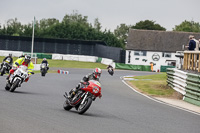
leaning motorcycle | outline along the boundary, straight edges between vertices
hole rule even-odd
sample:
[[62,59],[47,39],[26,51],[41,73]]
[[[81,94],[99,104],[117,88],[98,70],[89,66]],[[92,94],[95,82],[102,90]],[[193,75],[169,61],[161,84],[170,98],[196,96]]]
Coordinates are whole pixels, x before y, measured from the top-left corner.
[[[25,79],[29,77],[28,73],[28,69],[27,66],[22,65],[18,67],[16,71],[12,74],[11,74],[7,83],[6,82],[6,86],[5,89],[11,91],[9,92],[14,92],[17,87],[21,87],[21,85],[25,80]],[[34,72],[30,72],[33,74],[34,74]]]
[[9,73],[9,70],[13,67],[6,61],[4,61],[2,67],[0,71],[1,72],[1,76],[2,76],[7,73]]
[[65,110],[69,110],[73,108],[73,107],[77,110],[79,114],[83,114],[84,113],[88,110],[92,103],[96,98],[97,97],[101,98],[102,94],[101,93],[101,84],[97,81],[93,80],[89,80],[91,81],[85,82],[83,83],[81,88],[78,90],[74,96],[75,97],[69,98],[68,99],[68,95],[66,92],[64,96],[66,99],[63,105],[63,107]]
[[40,67],[41,76],[45,76],[47,72],[47,67],[45,63],[42,63]]
[[112,68],[110,68],[109,67],[108,72],[112,77],[114,73],[114,72]]

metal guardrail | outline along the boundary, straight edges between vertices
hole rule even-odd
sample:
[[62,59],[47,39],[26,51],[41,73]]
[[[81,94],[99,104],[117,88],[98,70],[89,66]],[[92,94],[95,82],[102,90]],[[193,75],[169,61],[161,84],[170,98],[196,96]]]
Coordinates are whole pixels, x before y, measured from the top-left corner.
[[188,73],[174,68],[168,68],[167,71],[167,80],[168,86],[169,86],[175,90],[183,95],[183,100],[196,105],[200,106],[200,75]]

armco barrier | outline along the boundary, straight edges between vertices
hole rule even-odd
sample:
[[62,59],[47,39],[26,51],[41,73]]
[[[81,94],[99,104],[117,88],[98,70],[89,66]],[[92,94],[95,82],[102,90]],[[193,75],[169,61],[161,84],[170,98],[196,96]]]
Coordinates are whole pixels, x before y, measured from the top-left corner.
[[0,56],[9,56],[7,55],[12,54],[13,57],[18,57],[22,55],[24,53],[21,51],[10,51],[0,50]]
[[[36,54],[37,58],[41,59],[45,58],[48,59],[52,59],[52,54],[48,54],[40,53],[33,53]],[[23,54],[27,54],[31,55],[31,53],[29,52],[23,52]]]
[[167,80],[168,86],[169,86],[175,90],[180,93],[184,96],[183,99],[184,101],[200,106],[200,75],[188,73],[184,72],[185,71],[178,70],[174,68],[168,68],[167,71],[167,76],[168,76]]
[[138,65],[132,65],[120,63],[115,63],[115,68],[118,69],[125,69],[129,70],[142,71],[151,71],[150,66]]
[[91,56],[77,55],[62,55],[62,59],[64,60],[68,60],[79,61],[92,62],[96,62],[96,61],[98,58],[99,57]]
[[52,54],[52,59],[55,60],[63,60],[63,54]]

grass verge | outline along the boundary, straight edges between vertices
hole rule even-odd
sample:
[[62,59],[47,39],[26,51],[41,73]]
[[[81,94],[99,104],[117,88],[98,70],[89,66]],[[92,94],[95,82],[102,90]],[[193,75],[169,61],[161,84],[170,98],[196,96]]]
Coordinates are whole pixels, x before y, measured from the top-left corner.
[[151,75],[144,76],[140,76],[132,77],[136,80],[128,81],[127,82],[127,83],[140,92],[150,96],[159,97],[177,98],[179,99],[179,94],[174,90],[168,86],[167,85],[167,77],[166,73],[159,73],[161,74]]
[[[49,63],[49,67],[55,67],[70,68],[95,68],[97,67],[102,69],[106,69],[107,66],[103,64],[99,63],[87,62],[75,61],[61,60],[57,60],[47,59],[48,63]],[[37,59],[37,64],[40,64],[42,61],[42,59]],[[0,62],[2,62],[5,57],[1,56],[0,57]],[[14,62],[17,58],[18,57],[13,57]]]

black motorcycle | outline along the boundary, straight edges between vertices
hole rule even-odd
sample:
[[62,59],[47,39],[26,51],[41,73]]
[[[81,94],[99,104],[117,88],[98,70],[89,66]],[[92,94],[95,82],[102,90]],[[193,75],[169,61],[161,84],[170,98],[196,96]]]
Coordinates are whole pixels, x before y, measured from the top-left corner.
[[45,76],[47,72],[47,67],[45,63],[42,63],[40,67],[41,76]]
[[2,76],[7,73],[9,73],[9,72],[12,67],[13,66],[9,64],[9,63],[5,61],[1,64],[3,64],[1,70],[0,69],[1,75]]
[[114,70],[111,68],[108,68],[108,72],[112,77],[114,73]]

